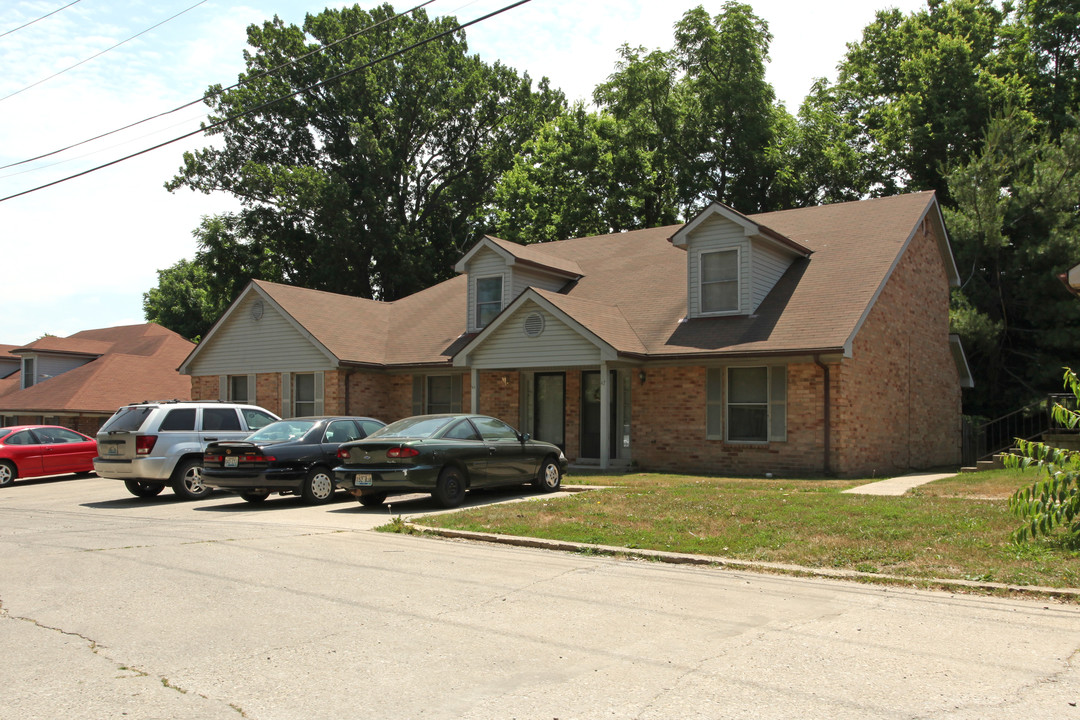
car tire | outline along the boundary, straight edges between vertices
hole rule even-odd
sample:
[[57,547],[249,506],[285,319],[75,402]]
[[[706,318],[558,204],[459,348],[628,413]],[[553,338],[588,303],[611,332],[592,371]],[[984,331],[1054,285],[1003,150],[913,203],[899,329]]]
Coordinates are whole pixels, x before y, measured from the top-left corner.
[[317,465],[309,471],[302,485],[301,494],[304,501],[309,504],[322,504],[330,501],[334,495],[335,489],[332,475],[328,469]]
[[443,469],[438,478],[435,489],[432,495],[439,505],[444,508],[453,508],[458,506],[463,502],[466,491],[466,484],[464,475],[458,468],[448,467]]
[[17,471],[15,465],[9,461],[0,461],[0,487],[7,486],[13,483],[17,476]]
[[181,462],[175,469],[172,478],[172,487],[175,494],[185,500],[194,500],[203,498],[209,495],[213,489],[201,483],[201,460],[191,459]]
[[156,496],[163,491],[164,485],[160,483],[155,483],[138,480],[124,480],[126,489],[133,495],[144,498],[148,498]]
[[387,497],[387,493],[372,493],[359,496],[358,500],[361,505],[365,507],[379,507],[384,503]]
[[550,493],[559,490],[561,485],[561,471],[558,463],[554,458],[548,457],[542,462],[536,478],[534,479],[533,483],[537,490],[543,493]]
[[268,498],[269,494],[268,492],[243,492],[239,494],[242,499],[250,503],[260,503],[264,501]]

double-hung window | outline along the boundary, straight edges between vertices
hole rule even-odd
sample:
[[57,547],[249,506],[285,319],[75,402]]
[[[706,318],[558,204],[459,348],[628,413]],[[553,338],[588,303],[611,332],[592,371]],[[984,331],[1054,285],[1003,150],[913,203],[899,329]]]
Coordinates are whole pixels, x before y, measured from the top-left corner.
[[312,416],[318,414],[316,407],[315,373],[295,373],[293,377],[294,388],[293,401],[294,416],[299,417]]
[[761,443],[786,440],[786,393],[787,375],[785,366],[761,366],[757,367],[736,367],[709,369],[707,378],[706,399],[707,438],[737,443]]
[[416,375],[413,382],[413,414],[457,413],[462,411],[462,375],[440,375],[422,376]]
[[476,328],[484,328],[496,317],[502,308],[503,280],[501,276],[477,278],[476,285]]
[[228,400],[237,403],[247,403],[252,402],[253,398],[249,398],[249,384],[247,375],[233,375],[228,377]]
[[739,310],[739,249],[726,250],[700,253],[700,296],[701,312],[706,314],[711,313],[735,312]]

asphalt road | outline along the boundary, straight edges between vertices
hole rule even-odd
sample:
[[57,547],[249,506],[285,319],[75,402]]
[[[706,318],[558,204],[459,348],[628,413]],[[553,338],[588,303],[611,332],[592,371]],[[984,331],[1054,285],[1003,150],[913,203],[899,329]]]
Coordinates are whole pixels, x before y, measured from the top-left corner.
[[[311,718],[643,718],[1080,718],[1080,608],[1074,605],[877,587],[836,581],[763,575],[370,532],[389,512],[362,508],[351,499],[312,509],[292,499],[271,499],[258,508],[227,496],[183,504],[167,493],[151,502],[130,497],[119,482],[94,478],[18,482],[0,493],[0,718],[306,719]],[[394,515],[432,510],[429,500],[396,503]],[[495,492],[473,501],[506,501],[515,495]]]

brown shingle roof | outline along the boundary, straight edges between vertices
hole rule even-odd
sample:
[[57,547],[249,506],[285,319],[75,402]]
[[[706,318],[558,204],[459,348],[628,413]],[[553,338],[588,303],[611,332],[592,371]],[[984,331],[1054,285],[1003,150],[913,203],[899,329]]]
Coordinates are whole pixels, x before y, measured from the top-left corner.
[[[706,354],[758,354],[839,350],[849,342],[917,226],[936,201],[932,192],[746,216],[813,253],[794,262],[753,315],[687,319],[687,253],[668,242],[680,225],[523,246],[496,239],[489,240],[529,263],[581,275],[564,293],[536,292],[621,353],[654,357]],[[445,363],[472,338],[465,335],[467,278],[462,275],[390,304],[259,281],[255,283],[342,362],[392,366]]]
[[0,411],[38,414],[58,412],[110,412],[127,403],[150,399],[190,399],[190,380],[175,370],[193,347],[192,343],[159,325],[145,324],[85,331],[66,338],[44,338],[26,347],[41,351],[82,352],[71,348],[95,348],[104,350],[87,363],[23,390],[19,390],[20,378],[19,373],[0,381]]

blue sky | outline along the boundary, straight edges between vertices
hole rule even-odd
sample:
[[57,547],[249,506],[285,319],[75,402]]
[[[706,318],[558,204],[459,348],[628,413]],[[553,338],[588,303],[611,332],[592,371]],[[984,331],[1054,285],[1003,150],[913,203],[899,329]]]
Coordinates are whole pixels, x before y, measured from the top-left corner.
[[[207,144],[197,136],[116,166],[0,204],[0,265],[4,300],[0,320],[0,344],[25,344],[46,333],[64,336],[86,329],[143,322],[142,295],[157,283],[156,271],[195,254],[192,232],[202,216],[233,209],[231,197],[165,191],[162,184],[177,172],[183,151]],[[246,26],[277,15],[287,22],[301,25],[304,15],[347,4],[310,0],[209,0],[164,25],[47,82],[0,102],[0,165],[18,162],[197,99],[210,83],[232,84],[241,68]],[[620,44],[670,47],[673,23],[689,8],[701,4],[715,14],[723,3],[680,0],[534,0],[466,31],[471,51],[490,61],[499,60],[536,78],[546,76],[570,98],[588,99],[594,86],[611,74]],[[105,49],[193,5],[198,0],[82,0],[75,5],[0,40],[0,98]],[[856,41],[876,10],[894,6],[908,12],[925,6],[923,0],[749,0],[756,13],[767,21],[774,36],[768,76],[781,100],[794,112],[816,76],[833,77],[847,42]],[[204,115],[202,105],[40,162],[0,170],[0,198],[52,181],[194,130]],[[5,0],[0,6],[0,34],[61,7],[71,0]],[[431,15],[453,15],[465,22],[508,4],[510,0],[437,0],[426,8]],[[394,4],[400,11],[418,2]]]

